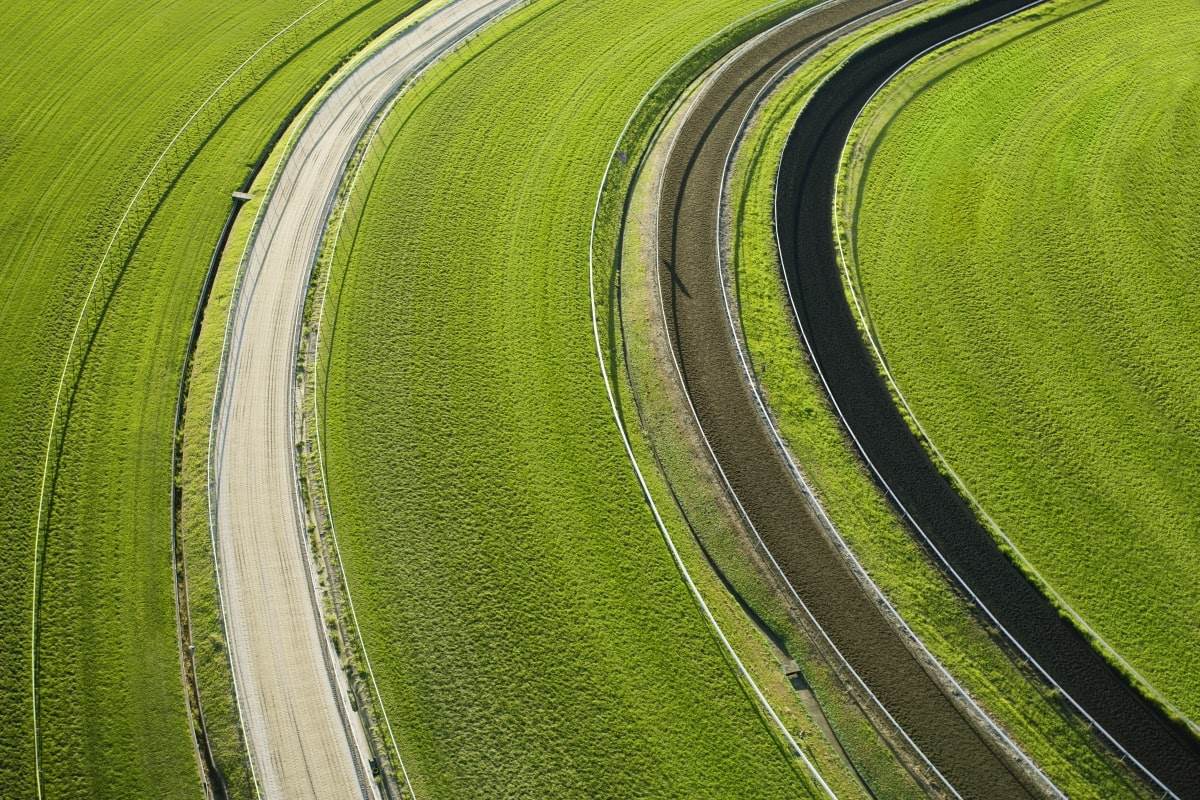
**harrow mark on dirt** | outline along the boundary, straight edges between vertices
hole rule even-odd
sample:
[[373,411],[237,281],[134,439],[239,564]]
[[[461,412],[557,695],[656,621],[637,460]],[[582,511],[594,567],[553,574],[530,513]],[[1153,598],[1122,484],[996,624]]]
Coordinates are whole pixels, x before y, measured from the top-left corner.
[[680,372],[702,430],[734,498],[804,603],[882,703],[948,793],[972,796],[1028,796],[1027,780],[992,739],[981,735],[930,676],[854,576],[832,544],[761,421],[755,398],[745,385],[739,355],[728,328],[719,255],[714,247],[720,222],[719,193],[711,190],[723,180],[729,149],[739,133],[746,110],[780,64],[819,35],[874,7],[869,4],[848,4],[839,8],[840,14],[783,27],[726,77],[717,81],[682,133],[667,168],[667,188],[661,201],[659,244],[664,314]]
[[[588,265],[588,282],[593,336],[601,378],[626,455],[634,472],[643,495],[675,565],[694,600],[734,665],[739,676],[750,688],[755,698],[793,754],[800,759],[810,776],[826,795],[834,800],[838,797],[792,735],[741,659],[714,616],[681,556],[670,531],[658,508],[632,447],[613,387],[616,377],[610,375],[606,365],[595,291],[595,239],[604,193],[608,185],[611,166],[618,159],[630,123],[636,119],[641,108],[659,87],[661,80],[648,91],[616,140],[598,191],[589,240]],[[688,53],[676,65],[684,64],[692,53]]]

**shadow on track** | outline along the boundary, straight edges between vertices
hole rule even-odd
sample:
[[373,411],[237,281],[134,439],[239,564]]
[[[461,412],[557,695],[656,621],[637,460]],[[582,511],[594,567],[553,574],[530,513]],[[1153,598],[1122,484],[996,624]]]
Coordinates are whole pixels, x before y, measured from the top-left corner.
[[911,57],[932,45],[1026,4],[1028,0],[984,0],[905,31],[857,54],[815,94],[798,119],[784,153],[775,197],[779,242],[790,293],[812,362],[822,373],[831,397],[883,487],[915,526],[943,567],[953,571],[978,601],[1044,671],[1101,728],[1167,790],[1182,798],[1200,798],[1200,743],[1151,704],[1109,665],[1007,558],[950,483],[935,468],[897,410],[860,335],[845,296],[836,254],[831,210],[839,157],[855,116],[876,88]]

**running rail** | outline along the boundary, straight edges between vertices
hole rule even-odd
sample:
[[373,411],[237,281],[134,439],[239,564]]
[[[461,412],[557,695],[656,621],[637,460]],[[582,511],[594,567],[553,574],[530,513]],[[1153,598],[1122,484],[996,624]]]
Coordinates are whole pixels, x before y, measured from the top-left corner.
[[[962,800],[958,792],[894,718],[837,647],[806,604],[799,596],[757,529],[729,480],[709,440],[685,383],[674,345],[670,343],[670,334],[660,281],[655,280],[660,312],[672,362],[683,395],[687,402],[692,419],[728,496],[732,499],[742,520],[797,604],[803,611],[808,620],[821,635],[827,648],[834,654],[844,670],[846,670],[922,762],[953,796]],[[729,54],[713,77],[719,76],[735,61],[737,56],[747,50],[760,38],[766,38],[778,28],[794,21],[798,15],[782,21]],[[655,195],[660,199],[664,186],[665,173],[660,173]],[[658,235],[654,238],[655,264],[661,263]],[[668,147],[668,153],[674,149],[679,133],[677,128]],[[803,12],[808,13],[837,0],[828,0]],[[661,205],[660,201],[655,203],[656,231]],[[702,89],[692,101],[688,111],[698,102],[704,90]],[[811,53],[806,47],[799,59]]]
[[[992,718],[946,668],[911,628],[865,569],[832,520],[788,448],[761,392],[761,388],[751,366],[735,320],[729,294],[727,265],[722,240],[724,227],[718,223],[715,243],[721,290],[727,319],[747,383],[753,393],[762,419],[766,424],[793,477],[810,502],[824,528],[850,563],[855,573],[877,601],[887,609],[888,616],[900,627],[907,639],[920,649],[927,663],[933,664],[941,677],[969,707],[972,716],[986,727],[991,736],[1003,744],[1012,758],[1025,765],[1049,794],[1066,798],[1042,770]],[[722,209],[734,159],[746,131],[765,98],[775,90],[783,80],[818,49],[865,22],[874,20],[863,19],[851,22],[826,35],[790,59],[760,90],[749,106],[727,153],[720,179],[718,209]],[[737,506],[776,570],[798,602],[802,602],[746,514],[738,500]],[[896,6],[914,4],[909,2],[899,2],[894,6],[868,16],[876,19],[898,10]],[[722,469],[721,473],[731,494],[737,498]],[[862,679],[849,668],[861,684]]]
[[[396,741],[393,727],[387,713],[357,618],[349,581],[344,569],[328,485],[328,478],[321,435],[319,390],[313,389],[313,402],[317,423],[313,427],[321,485],[337,566],[346,597],[356,638],[363,655],[372,687],[379,701],[381,714],[406,787],[411,797],[416,800],[416,794]],[[406,90],[442,59],[468,43],[483,26],[479,26],[462,38],[457,43],[421,68],[408,82],[377,114],[370,130],[361,140],[364,144],[355,164],[336,222],[333,227],[329,263],[333,265],[350,200],[355,191],[371,147],[377,142],[382,127],[395,105],[402,97]],[[319,365],[321,336],[329,280],[323,281],[320,297],[317,302],[316,336],[313,355],[314,369]],[[488,22],[495,22],[533,0],[518,0]]]
[[[420,55],[390,89],[374,100],[366,110],[367,125],[339,167],[333,183],[334,189],[325,199],[320,213],[326,227],[335,203],[337,192],[353,159],[355,150],[380,112],[391,107],[409,86],[435,63],[469,39],[483,27],[517,5],[519,0],[493,0],[481,5],[477,16],[449,22],[442,38],[416,44],[410,54]],[[257,239],[270,199],[274,195],[284,166],[289,160],[293,142],[307,126],[307,122],[294,128],[285,150],[290,155],[277,163],[262,205],[256,218],[242,258],[230,308],[236,309],[244,280],[243,269],[252,245]],[[399,751],[358,626],[348,582],[343,581],[351,610],[351,618],[373,688],[378,699],[391,745],[410,794],[412,790],[407,771]],[[307,550],[307,541],[300,544],[305,553],[303,566],[313,598],[313,607],[322,641],[321,657],[332,686],[339,687],[337,668],[332,659],[327,630],[321,619],[315,594],[317,590]],[[330,89],[331,94],[356,75],[359,70],[376,59],[387,46],[426,23],[437,13],[452,7],[455,3],[446,3],[430,15],[400,29],[383,45],[342,76]],[[214,396],[213,414],[209,429],[216,434],[225,381],[224,376],[228,361],[233,332],[235,314],[232,310],[226,326],[219,377]],[[215,472],[213,461],[216,457],[216,447],[210,447],[210,530],[216,548],[216,529],[215,518],[217,503],[211,500],[216,487],[211,483]],[[303,519],[295,451],[288,462],[291,474],[292,502]],[[343,702],[337,702],[338,712],[354,752],[359,746]],[[357,753],[352,759],[365,795],[375,796]],[[300,342],[301,314],[293,331],[291,353],[293,372]],[[294,431],[295,402],[288,402],[289,430]],[[310,115],[310,120],[328,100],[328,94]],[[310,273],[318,255],[315,250],[308,266]],[[361,87],[351,98],[361,104]],[[304,303],[304,292],[296,302],[301,309]],[[386,68],[371,80],[377,80],[386,73]],[[229,653],[236,663],[232,646]],[[238,691],[240,707],[243,692]],[[221,614],[227,614],[224,603]],[[254,770],[253,753],[250,760]]]

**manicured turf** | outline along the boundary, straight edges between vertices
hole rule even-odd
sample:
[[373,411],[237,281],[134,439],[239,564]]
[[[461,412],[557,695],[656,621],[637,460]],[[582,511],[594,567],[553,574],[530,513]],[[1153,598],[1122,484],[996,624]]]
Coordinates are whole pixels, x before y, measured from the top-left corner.
[[[111,251],[78,344],[87,361],[69,371],[62,411],[69,412],[65,443],[51,463],[52,504],[45,541],[38,644],[43,786],[53,797],[194,797],[199,791],[184,705],[175,632],[169,541],[171,435],[180,362],[204,270],[228,208],[229,199],[283,117],[315,82],[370,33],[402,13],[412,2],[329,2],[264,50],[215,97],[158,165]],[[0,176],[6,189],[0,199],[0,304],[6,322],[0,334],[0,414],[6,422],[0,432],[0,526],[3,543],[0,589],[0,796],[34,796],[30,670],[31,563],[44,449],[60,369],[78,312],[114,228],[153,162],[196,108],[248,55],[312,5],[291,0],[244,5],[145,6],[115,0],[50,15],[37,3],[6,4],[0,15],[5,41],[0,96]]]
[[[1091,735],[1076,722],[1064,719],[1053,700],[1021,673],[973,620],[967,607],[955,596],[917,548],[854,457],[801,350],[780,280],[771,223],[774,172],[780,150],[800,105],[820,75],[838,60],[831,55],[827,62],[802,71],[770,105],[743,148],[733,189],[738,236],[734,238],[740,316],[759,378],[786,439],[821,496],[829,513],[864,565],[927,645],[1038,761],[1059,786],[1075,797],[1128,797],[1133,790],[1108,761],[1096,754]],[[848,40],[836,49],[844,54],[855,42]]]
[[343,231],[343,246],[354,248],[344,280],[331,288],[332,335],[325,438],[333,509],[358,616],[405,761],[419,796],[597,796],[778,797],[804,793],[803,783],[744,694],[677,574],[640,494],[610,415],[593,350],[587,276],[588,237],[595,195],[616,137],[645,90],[690,46],[760,4],[749,0],[649,5],[633,0],[601,5],[570,1],[535,4],[433,72],[393,113],[394,128],[359,225]]
[[1200,9],[1187,0],[1063,4],[1057,20],[1001,47],[975,52],[962,65],[926,67],[899,90],[909,102],[884,107],[889,124],[870,152],[854,218],[858,271],[873,326],[898,383],[929,436],[977,499],[1042,578],[1183,714],[1200,720],[1200,582],[1200,502],[1194,489],[1200,473],[1200,320],[1191,290],[1200,244],[1194,224],[1200,209]]

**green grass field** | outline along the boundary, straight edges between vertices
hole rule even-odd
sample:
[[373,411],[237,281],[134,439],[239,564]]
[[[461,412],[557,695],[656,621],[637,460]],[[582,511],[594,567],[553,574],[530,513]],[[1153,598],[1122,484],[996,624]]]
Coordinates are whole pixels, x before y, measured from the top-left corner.
[[501,24],[431,73],[393,112],[380,167],[361,188],[370,193],[359,223],[342,231],[342,247],[352,249],[344,279],[334,275],[325,438],[333,511],[362,629],[417,795],[779,797],[805,793],[800,769],[781,752],[687,593],[640,494],[611,418],[593,349],[588,290],[588,237],[595,196],[617,135],[642,95],[690,46],[763,3],[745,0],[652,7],[632,0],[604,6],[569,0],[537,4]]
[[[656,386],[642,396],[643,431],[628,377],[659,381],[645,318],[625,342],[609,321],[612,259],[634,165],[668,102],[727,47],[807,0],[786,0],[698,54],[668,80],[610,154],[644,93],[690,49],[772,0],[535,0],[433,68],[395,107],[373,148],[331,269],[320,420],[341,552],[368,652],[417,797],[819,797],[801,761],[789,754],[689,593],[642,496],[612,418],[592,339],[588,247],[596,232],[601,335],[640,466],[669,463],[647,479],[691,573],[750,672],[841,797],[861,796],[857,781],[778,668],[780,657],[710,567],[701,544],[806,669],[829,719],[877,796],[911,796],[916,790],[840,690],[751,565],[672,417],[679,403]],[[860,134],[872,147],[849,184],[856,274],[892,369],[933,441],[1032,566],[1183,715],[1200,720],[1200,543],[1197,333],[1189,269],[1200,258],[1200,8],[1191,0],[1056,0],[1034,21],[913,71]],[[146,4],[109,0],[54,9],[22,0],[0,7],[0,419],[0,798],[201,797],[181,671],[173,595],[170,509],[176,397],[192,315],[230,200],[297,107],[351,53],[422,0],[279,0]],[[857,555],[925,642],[1071,797],[1136,797],[1141,791],[1045,689],[1012,663],[917,548],[855,460],[806,365],[785,307],[770,227],[773,172],[790,123],[814,82],[865,36],[855,36],[789,83],[748,137],[733,183],[737,298],[756,370],[788,441]],[[214,752],[236,798],[254,797],[228,671],[207,528],[206,463],[209,414],[232,282],[259,197],[244,208],[225,255],[196,355],[183,443],[181,544],[188,561],[198,680]],[[632,313],[648,314],[645,285],[625,295]],[[597,230],[591,229],[598,188],[611,166]]]
[[860,290],[892,374],[935,447],[1036,573],[1180,713],[1200,721],[1200,539],[1200,501],[1194,488],[1200,475],[1200,324],[1192,290],[1200,245],[1200,8],[1190,0],[1114,0],[1064,4],[1040,26],[996,48],[986,41],[959,56],[920,66],[894,89],[858,146],[868,152],[858,190],[848,192]]
[[[63,396],[65,439],[51,461],[49,523],[45,530],[38,645],[43,787],[51,797],[191,797],[199,792],[180,675],[173,610],[169,526],[171,436],[180,364],[202,276],[229,205],[229,193],[238,187],[279,123],[314,83],[364,38],[411,6],[412,2],[327,2],[266,48],[214,97],[160,161],[116,239],[84,323]],[[0,15],[5,37],[0,115],[0,173],[6,190],[0,201],[0,303],[6,323],[0,334],[0,413],[5,418],[0,444],[8,455],[0,465],[0,530],[4,531],[0,591],[0,795],[35,796],[30,667],[32,564],[43,458],[58,378],[80,307],[114,229],[151,166],[191,115],[247,56],[313,5],[294,2],[145,6],[115,0],[49,14],[37,3],[6,4]]]
[[734,217],[733,259],[740,318],[757,376],[786,441],[825,504],[825,508],[862,563],[918,635],[955,676],[1021,744],[1059,786],[1073,797],[1134,797],[1138,791],[1123,770],[1097,752],[1093,736],[1076,720],[1064,718],[1054,698],[1014,664],[974,619],[967,605],[955,594],[909,536],[856,458],[808,363],[794,328],[779,272],[771,221],[775,170],[779,154],[802,103],[821,76],[855,48],[896,23],[890,20],[843,40],[818,61],[798,72],[769,102],[750,131],[736,164],[731,194]]

